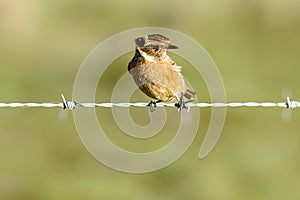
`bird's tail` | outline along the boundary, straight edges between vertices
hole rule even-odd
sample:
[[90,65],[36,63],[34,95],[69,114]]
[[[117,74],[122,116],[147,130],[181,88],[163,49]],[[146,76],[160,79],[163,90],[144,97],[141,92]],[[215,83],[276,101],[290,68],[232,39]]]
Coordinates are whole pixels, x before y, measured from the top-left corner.
[[188,99],[193,100],[196,94],[197,93],[191,90],[187,89],[185,93],[184,92],[184,97],[186,97]]

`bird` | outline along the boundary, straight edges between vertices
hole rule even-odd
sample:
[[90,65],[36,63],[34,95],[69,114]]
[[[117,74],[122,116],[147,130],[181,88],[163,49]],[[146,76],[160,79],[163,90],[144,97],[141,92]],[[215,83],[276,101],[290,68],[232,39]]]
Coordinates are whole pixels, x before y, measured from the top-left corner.
[[148,35],[136,38],[135,40],[135,52],[133,57],[128,64],[128,71],[132,76],[136,84],[142,92],[152,99],[148,105],[150,107],[150,111],[154,111],[157,106],[156,104],[162,102],[170,102],[177,100],[175,106],[179,111],[183,109],[188,109],[187,103],[192,102],[196,94],[197,93],[187,88],[181,71],[181,67],[176,64],[167,53],[169,49],[178,49],[178,47],[172,44],[168,38],[160,34],[148,34]]

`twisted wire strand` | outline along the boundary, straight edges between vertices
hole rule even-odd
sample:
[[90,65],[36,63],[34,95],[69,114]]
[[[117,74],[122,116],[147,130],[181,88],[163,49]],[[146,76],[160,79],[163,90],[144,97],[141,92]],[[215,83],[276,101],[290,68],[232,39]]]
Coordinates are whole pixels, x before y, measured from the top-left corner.
[[[80,103],[76,101],[66,101],[64,95],[61,95],[63,102],[61,103],[0,103],[0,108],[8,107],[11,108],[20,108],[24,107],[29,108],[35,108],[39,107],[46,108],[50,108],[57,107],[65,109],[73,110],[79,107],[87,108],[104,107],[108,108],[115,107],[127,108],[130,107],[148,107],[148,103],[143,102],[127,103]],[[292,108],[292,109],[300,107],[300,102],[296,101],[292,101],[288,96],[285,102],[242,102],[220,103],[189,103],[189,107],[197,107],[201,108],[214,107],[268,107]],[[157,103],[157,107],[176,107],[174,103]]]

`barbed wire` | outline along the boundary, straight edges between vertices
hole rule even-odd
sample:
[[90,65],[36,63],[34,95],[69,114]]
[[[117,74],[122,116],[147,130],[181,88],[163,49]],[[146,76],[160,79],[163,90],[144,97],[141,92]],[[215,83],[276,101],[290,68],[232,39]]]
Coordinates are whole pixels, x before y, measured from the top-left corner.
[[[63,95],[61,95],[63,102],[61,103],[0,103],[0,108],[6,108],[4,107],[15,108],[35,108],[39,107],[46,108],[50,108],[57,107],[65,109],[73,110],[79,107],[87,108],[104,107],[108,108],[115,107],[121,107],[125,108],[130,107],[148,107],[149,103],[142,102],[128,103],[82,103],[75,101],[67,101]],[[219,103],[189,103],[189,107],[197,107],[201,108],[212,107],[269,107],[292,108],[292,109],[300,107],[300,102],[296,101],[292,101],[288,96],[285,102],[241,102]],[[175,103],[157,103],[156,107],[176,107]]]

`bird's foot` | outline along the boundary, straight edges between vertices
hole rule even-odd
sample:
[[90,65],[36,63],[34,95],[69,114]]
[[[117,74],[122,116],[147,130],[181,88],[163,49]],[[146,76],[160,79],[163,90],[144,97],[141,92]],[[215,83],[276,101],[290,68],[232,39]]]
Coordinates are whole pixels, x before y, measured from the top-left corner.
[[179,112],[180,111],[183,109],[187,109],[188,112],[190,108],[191,107],[187,104],[193,101],[193,99],[192,99],[185,101],[184,102],[183,95],[181,95],[180,99],[177,104],[176,102],[175,105],[175,106]]
[[150,101],[150,103],[146,105],[150,107],[150,111],[153,112],[154,112],[157,107],[157,103],[158,103],[162,102],[160,100],[156,101]]

